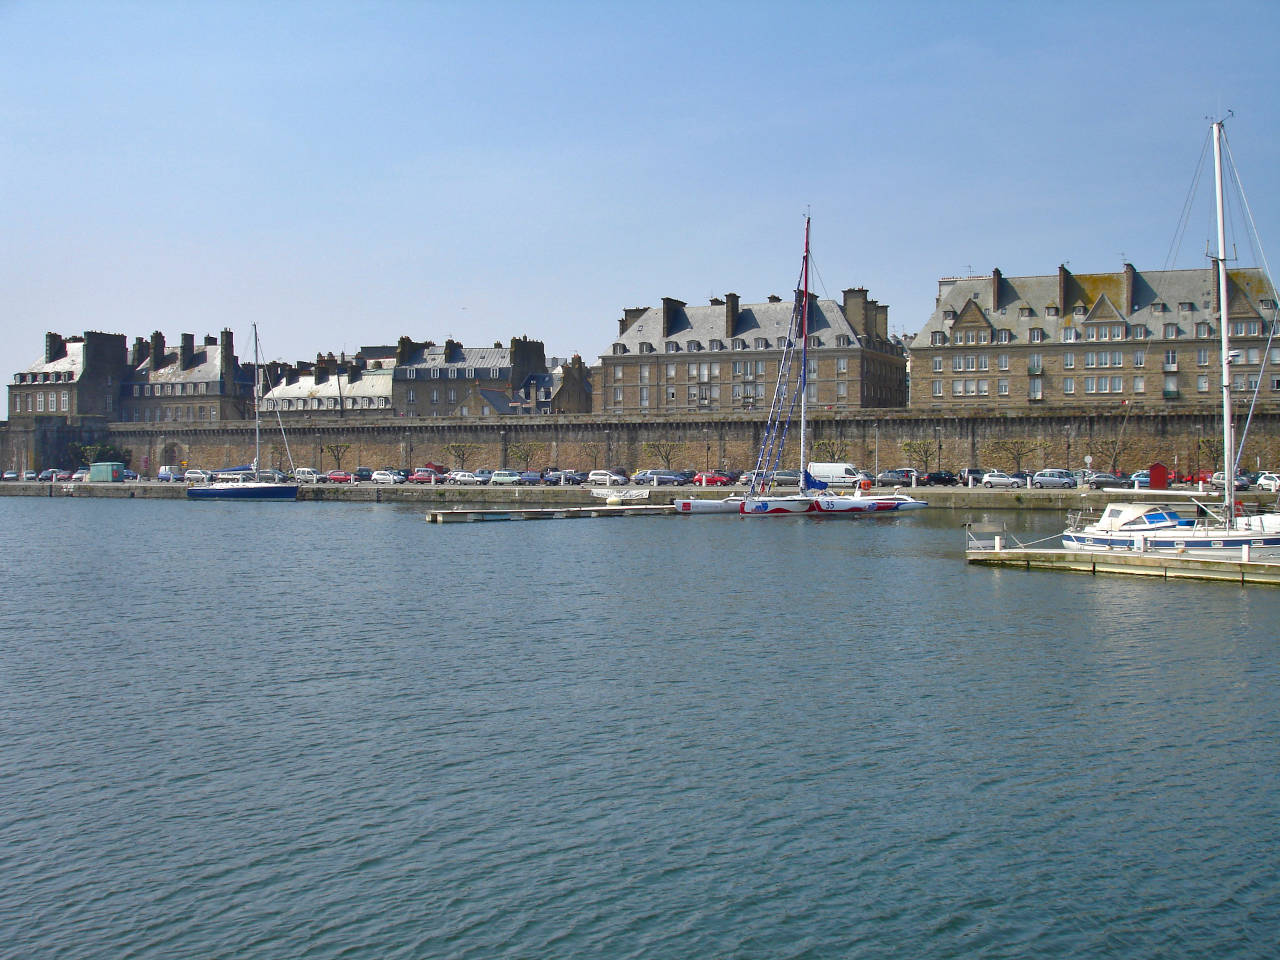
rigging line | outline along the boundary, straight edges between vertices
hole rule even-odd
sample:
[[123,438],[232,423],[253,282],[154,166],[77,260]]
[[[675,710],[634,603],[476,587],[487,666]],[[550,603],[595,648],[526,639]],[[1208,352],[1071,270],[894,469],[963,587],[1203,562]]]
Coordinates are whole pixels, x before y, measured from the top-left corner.
[[1210,137],[1206,135],[1201,154],[1185,199],[1162,270],[1169,270],[1177,257],[1188,226],[1195,198],[1199,188],[1199,184],[1206,168],[1206,160],[1211,142]]
[[[1276,300],[1276,290],[1265,251],[1262,247],[1260,234],[1242,183],[1224,130],[1223,135],[1223,145],[1232,179],[1238,192],[1240,205],[1248,226],[1247,234],[1251,247],[1262,267],[1272,301]],[[1280,311],[1273,310],[1266,343],[1263,352],[1258,376],[1243,426],[1234,466],[1238,469],[1239,462],[1259,398],[1277,328],[1277,321]],[[1219,322],[1226,322],[1227,311],[1225,305]]]

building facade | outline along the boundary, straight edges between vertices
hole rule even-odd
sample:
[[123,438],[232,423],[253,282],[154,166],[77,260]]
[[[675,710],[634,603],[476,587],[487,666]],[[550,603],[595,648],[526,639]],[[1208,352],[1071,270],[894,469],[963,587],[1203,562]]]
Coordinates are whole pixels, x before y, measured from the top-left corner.
[[[619,322],[619,333],[608,354],[600,358],[600,381],[594,385],[594,413],[620,415],[726,413],[768,409],[791,323],[793,303],[775,296],[761,304],[742,305],[733,293],[694,308],[681,301],[665,297],[660,307],[627,309]],[[866,289],[845,289],[841,304],[810,294],[807,390],[810,404],[836,411],[899,407],[907,404],[906,354],[901,342],[888,336],[888,307],[868,299]]]
[[118,405],[119,420],[131,422],[202,422],[243,419],[252,415],[252,368],[241,367],[235,354],[233,333],[225,328],[218,337],[206,336],[198,346],[192,333],[182,333],[177,350],[167,350],[163,332],[153,332],[149,340],[136,337],[129,356],[129,373],[122,387]]
[[[911,345],[911,409],[955,413],[991,406],[1022,409],[1039,406],[1135,404],[1144,407],[1183,408],[1221,400],[1219,283],[1216,264],[1202,269],[1140,273],[1127,263],[1120,273],[1072,274],[1062,265],[1056,276],[1004,277],[997,268],[990,276],[940,279],[936,309]],[[1233,390],[1242,394],[1261,384],[1260,400],[1280,404],[1280,346],[1268,347],[1268,334],[1277,326],[1277,296],[1260,269],[1228,270],[1227,318],[1232,350],[1240,355],[1232,366]]]

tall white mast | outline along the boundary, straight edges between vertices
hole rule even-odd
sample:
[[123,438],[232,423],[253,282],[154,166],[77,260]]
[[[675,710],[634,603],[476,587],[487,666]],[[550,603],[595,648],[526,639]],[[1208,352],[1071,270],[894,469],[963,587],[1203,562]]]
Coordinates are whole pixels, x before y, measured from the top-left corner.
[[802,343],[800,381],[801,399],[800,472],[801,478],[800,485],[801,491],[805,487],[804,472],[807,468],[806,457],[807,411],[807,348],[809,297],[810,218],[806,216],[804,257],[803,264],[803,299],[801,307],[800,332]]
[[1223,121],[1215,121],[1213,125],[1217,224],[1218,301],[1219,306],[1223,423],[1223,437],[1224,499],[1227,529],[1234,527],[1235,487],[1235,463],[1231,395],[1230,368],[1228,284],[1226,261],[1224,197],[1222,151]]
[[255,437],[255,455],[253,463],[254,479],[257,480],[257,473],[259,469],[260,457],[260,415],[261,373],[259,363],[258,336],[255,322],[252,326],[254,345],[254,374],[255,378],[254,391]]

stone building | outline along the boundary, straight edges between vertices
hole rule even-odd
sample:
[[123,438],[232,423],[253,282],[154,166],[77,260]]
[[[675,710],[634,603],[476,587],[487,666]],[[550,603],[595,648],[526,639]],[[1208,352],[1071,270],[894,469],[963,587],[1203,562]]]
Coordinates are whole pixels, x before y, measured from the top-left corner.
[[208,336],[197,346],[193,333],[182,333],[177,350],[167,350],[164,336],[160,331],[153,332],[149,340],[136,337],[129,358],[129,374],[122,386],[118,420],[133,422],[204,422],[251,417],[253,376],[251,367],[242,368],[235,354],[233,333],[225,328],[218,337]]
[[[1183,408],[1221,400],[1219,283],[1216,264],[1202,269],[1140,273],[1128,264],[1118,273],[1073,274],[1061,265],[1056,276],[1004,277],[997,268],[990,276],[940,279],[936,309],[911,345],[911,409],[959,414],[991,406],[1011,408],[1136,405],[1142,407]],[[1269,404],[1280,402],[1280,347],[1272,347],[1265,375],[1263,371],[1268,332],[1276,325],[1276,294],[1260,269],[1228,270],[1228,319],[1232,350],[1240,353],[1233,367],[1233,391],[1250,391],[1263,379],[1260,399]]]
[[117,334],[86,332],[81,336],[68,336],[47,332],[43,359],[14,374],[9,389],[8,467],[19,470],[68,465],[67,444],[102,439],[107,421],[116,419],[121,385],[127,373],[125,336]]
[[[661,306],[627,309],[619,322],[619,333],[608,354],[600,357],[600,379],[593,392],[595,413],[617,415],[728,413],[768,408],[791,321],[793,303],[772,295],[766,303],[742,305],[732,292],[706,306],[689,307],[682,301],[664,297]],[[888,336],[888,307],[868,299],[866,289],[845,289],[841,303],[809,295],[808,389],[810,405],[839,412],[906,406],[906,354],[901,342]]]

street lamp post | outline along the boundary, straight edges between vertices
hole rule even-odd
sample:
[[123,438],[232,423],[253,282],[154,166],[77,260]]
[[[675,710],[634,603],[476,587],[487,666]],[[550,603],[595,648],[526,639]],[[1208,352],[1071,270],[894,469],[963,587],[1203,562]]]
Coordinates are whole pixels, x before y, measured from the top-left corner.
[[710,459],[711,445],[709,428],[704,428],[703,433],[704,433],[705,447],[706,453],[704,471],[710,471]]
[[941,429],[940,425],[935,425],[934,429],[936,444],[936,448],[937,452],[935,464],[935,469],[941,470],[941,458],[942,454],[941,447]]
[[874,470],[877,476],[879,475],[879,456],[878,449],[880,425],[877,421],[874,426],[875,446],[874,461],[875,465]]

